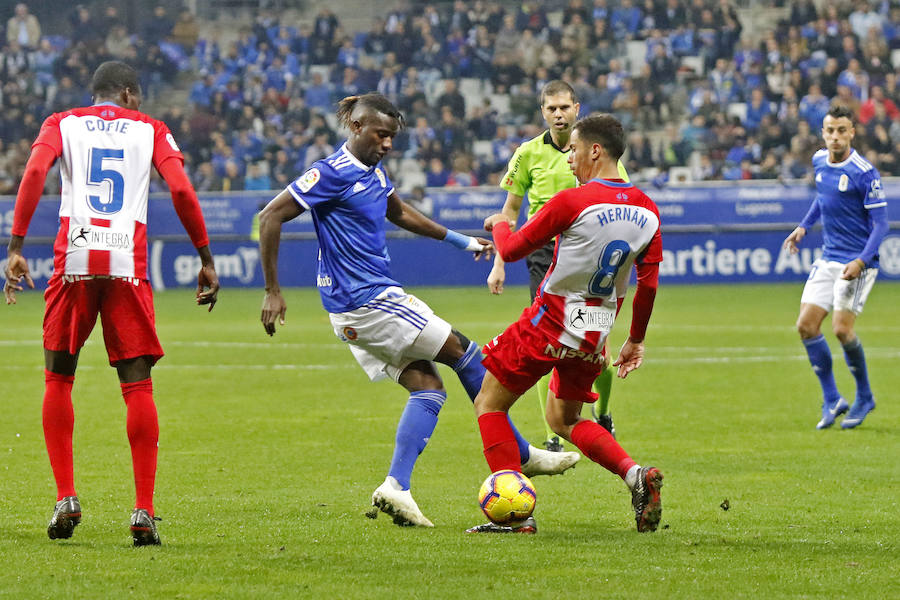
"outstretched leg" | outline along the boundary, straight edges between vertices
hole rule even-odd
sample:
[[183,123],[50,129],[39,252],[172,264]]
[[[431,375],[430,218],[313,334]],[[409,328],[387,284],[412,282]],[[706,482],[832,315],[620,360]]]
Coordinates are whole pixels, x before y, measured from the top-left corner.
[[[481,348],[454,329],[436,360],[453,368],[470,398],[473,402],[481,389],[486,370],[482,363]],[[509,425],[515,439],[522,471],[528,476],[560,474],[572,467],[580,458],[578,454],[573,452],[562,452],[558,454],[534,447],[523,437],[507,415]]]

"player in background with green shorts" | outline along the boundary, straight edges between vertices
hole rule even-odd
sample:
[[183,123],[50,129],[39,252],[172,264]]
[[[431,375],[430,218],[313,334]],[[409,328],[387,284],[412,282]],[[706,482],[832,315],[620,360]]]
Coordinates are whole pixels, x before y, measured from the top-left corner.
[[[527,194],[529,220],[554,195],[560,191],[577,186],[577,181],[568,165],[569,143],[572,127],[577,119],[580,106],[574,89],[565,81],[555,80],[545,85],[541,93],[541,112],[549,129],[538,136],[521,144],[512,157],[500,185],[508,193],[501,212],[513,222],[517,221],[523,200]],[[530,282],[530,296],[533,301],[552,261],[555,240],[528,256],[526,260]],[[592,407],[595,420],[614,435],[615,431],[608,407],[613,373],[607,369],[595,381],[594,388],[601,398]],[[498,254],[487,280],[490,291],[494,294],[502,293],[505,280],[505,264]],[[547,375],[536,386],[542,417],[544,413],[549,379]],[[561,441],[545,424],[547,439],[544,446],[551,450],[562,451]],[[630,181],[620,160],[617,165],[622,180]]]

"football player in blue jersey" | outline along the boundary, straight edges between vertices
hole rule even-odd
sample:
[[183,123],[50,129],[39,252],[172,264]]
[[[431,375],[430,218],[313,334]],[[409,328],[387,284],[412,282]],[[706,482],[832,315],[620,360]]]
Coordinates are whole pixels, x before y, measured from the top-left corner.
[[[385,219],[410,232],[450,243],[459,249],[490,257],[494,247],[485,239],[462,235],[432,221],[399,198],[381,163],[404,122],[401,114],[386,97],[375,93],[345,98],[338,104],[337,119],[350,130],[346,143],[329,157],[316,162],[265,207],[260,215],[259,242],[266,289],[260,317],[266,332],[273,336],[277,320],[283,326],[286,307],[278,282],[277,262],[282,223],[310,210],[319,242],[317,286],[337,337],[344,341],[372,381],[390,377],[410,393],[397,428],[393,458],[385,481],[373,493],[372,504],[392,517],[398,525],[434,526],[422,513],[410,494],[410,481],[414,463],[431,436],[446,395],[435,361],[452,367],[472,401],[480,389],[485,371],[479,347],[440,318],[422,301],[405,291],[391,275],[385,239]],[[517,433],[523,473],[531,475],[562,473],[580,459],[578,452],[554,453],[531,446]],[[368,516],[378,516],[375,508]]]
[[[822,416],[816,427],[821,430],[830,427],[838,416],[847,412],[840,426],[846,430],[860,425],[875,405],[869,382],[863,348],[854,330],[855,321],[862,310],[878,273],[878,249],[888,229],[887,205],[878,170],[851,147],[855,132],[852,112],[847,107],[833,106],[824,119],[822,134],[827,147],[816,152],[812,158],[815,174],[816,195],[808,212],[800,224],[785,240],[784,247],[794,254],[809,228],[822,218],[824,255],[813,264],[802,294],[797,327],[814,371],[818,377],[823,391]],[[831,351],[820,328],[825,316],[833,310],[832,329],[843,348],[846,362],[856,381],[856,396],[852,407],[839,395],[833,374]]]

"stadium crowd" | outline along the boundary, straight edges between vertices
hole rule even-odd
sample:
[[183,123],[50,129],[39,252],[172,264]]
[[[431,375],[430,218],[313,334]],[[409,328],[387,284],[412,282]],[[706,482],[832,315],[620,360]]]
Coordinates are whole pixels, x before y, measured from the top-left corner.
[[580,96],[582,114],[611,111],[630,131],[625,164],[636,180],[665,184],[671,167],[683,167],[693,180],[786,179],[809,177],[811,154],[823,144],[817,132],[832,101],[848,105],[858,116],[856,147],[886,175],[900,175],[900,84],[890,54],[900,48],[900,4],[895,0],[795,1],[783,8],[784,19],[766,33],[746,30],[730,0],[567,0],[554,12],[552,3],[527,1],[514,5],[484,0],[400,4],[364,31],[347,31],[330,8],[321,8],[300,24],[281,22],[277,13],[264,10],[233,35],[222,34],[184,9],[174,16],[162,4],[135,30],[129,30],[114,5],[77,5],[68,17],[65,35],[42,36],[41,25],[23,2],[9,16],[0,64],[0,194],[14,194],[39,125],[50,113],[91,102],[85,92],[90,74],[102,61],[121,58],[140,71],[145,98],[173,131],[185,155],[190,176],[198,191],[282,189],[313,161],[331,153],[341,138],[331,114],[339,98],[376,89],[404,110],[408,127],[397,137],[389,165],[400,187],[495,185],[518,143],[538,134],[543,123],[535,99],[544,83],[557,77],[571,82]]

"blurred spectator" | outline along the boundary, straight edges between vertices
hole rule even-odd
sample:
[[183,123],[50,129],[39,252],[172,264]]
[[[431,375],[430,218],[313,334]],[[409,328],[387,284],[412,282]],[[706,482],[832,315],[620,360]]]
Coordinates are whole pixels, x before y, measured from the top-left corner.
[[472,169],[472,160],[470,155],[464,153],[460,153],[453,156],[452,163],[453,168],[448,176],[446,184],[447,187],[472,187],[478,185],[478,180],[476,175]]
[[28,5],[25,3],[19,3],[15,6],[13,15],[7,22],[6,35],[7,43],[17,42],[22,48],[29,49],[36,48],[41,38],[41,27],[37,17],[29,13]]
[[638,132],[633,132],[628,137],[625,166],[630,175],[637,175],[640,170],[654,166],[653,153],[650,143],[642,133]]
[[175,25],[171,18],[169,17],[165,6],[160,4],[154,7],[152,16],[148,18],[143,27],[142,34],[144,41],[149,45],[157,44],[165,38],[172,34]]
[[251,191],[264,191],[272,189],[270,178],[268,173],[259,162],[253,162],[248,165],[247,172],[244,181],[244,190]]
[[225,170],[221,185],[222,185],[222,191],[228,192],[231,191],[242,191],[244,188],[244,182],[239,165],[236,161],[228,160],[225,164]]
[[448,107],[453,117],[457,119],[464,119],[466,114],[466,105],[464,96],[458,90],[456,79],[445,79],[443,82],[443,91],[438,97],[434,105],[440,113],[444,107]]
[[446,168],[442,159],[437,157],[433,157],[429,160],[426,175],[426,185],[429,187],[444,187],[448,181],[450,173]]
[[213,166],[210,162],[203,162],[198,167],[196,172],[192,174],[191,181],[197,192],[220,191],[222,188],[222,181],[215,172]]
[[[189,11],[181,11],[175,24],[165,14],[171,3],[150,4],[154,14],[129,33],[115,5],[75,5],[67,30],[30,50],[16,39],[0,51],[0,129],[9,149],[7,172],[24,164],[29,148],[19,149],[18,136],[37,127],[49,111],[84,103],[82,90],[95,64],[114,56],[139,64],[148,62],[145,95],[153,110],[165,110],[173,88],[189,94],[190,107],[172,127],[195,176],[210,168],[224,177],[229,160],[242,167],[265,160],[272,186],[281,187],[306,166],[307,153],[322,135],[332,148],[338,140],[320,114],[329,111],[337,98],[378,89],[395,99],[411,126],[398,135],[388,161],[399,189],[409,189],[428,173],[397,168],[398,157],[415,158],[423,167],[437,157],[449,166],[451,156],[468,155],[469,164],[453,179],[489,181],[500,155],[505,155],[542,121],[531,104],[520,102],[554,77],[569,80],[582,97],[582,116],[594,111],[615,112],[658,149],[640,163],[662,168],[693,164],[703,178],[786,175],[803,176],[809,168],[793,152],[809,153],[805,132],[817,131],[832,99],[860,108],[859,143],[900,143],[900,117],[894,118],[900,96],[889,50],[900,47],[900,7],[866,2],[815,5],[811,0],[792,2],[781,26],[744,31],[736,10],[728,0],[569,0],[560,3],[562,20],[546,18],[551,5],[528,0],[515,7],[493,1],[459,0],[449,3],[400,3],[364,31],[346,31],[328,7],[318,12],[313,23],[287,24],[275,11],[262,9],[221,48],[216,24],[197,22]],[[740,135],[750,168],[744,169],[737,151],[728,159],[734,166],[723,174],[721,168]],[[478,78],[466,96],[460,93],[459,78]],[[480,145],[475,163],[471,154],[475,140],[489,141],[491,151]],[[703,63],[693,74],[686,58],[698,56]],[[643,40],[643,51],[635,53],[634,40]],[[645,153],[636,141],[635,156]],[[440,180],[441,167],[430,178]],[[737,124],[735,114],[748,115]]]
[[427,196],[425,188],[417,185],[412,188],[408,198],[406,198],[406,202],[408,203],[424,215],[431,217],[433,213],[433,200]]
[[335,149],[332,145],[328,143],[328,134],[325,132],[320,132],[315,134],[313,141],[307,148],[304,155],[305,168],[309,168],[315,161],[329,156],[334,153]]
[[853,32],[856,37],[861,40],[865,39],[873,28],[880,36],[882,32],[882,24],[883,18],[870,4],[867,0],[857,0],[854,10],[848,15],[848,21]]
[[92,44],[105,35],[105,32],[101,31],[93,17],[88,7],[78,4],[75,8],[74,12],[70,15],[70,20],[72,24],[72,32],[71,36],[73,44],[78,45],[79,43]]
[[199,36],[199,30],[193,14],[190,10],[185,9],[180,12],[177,20],[171,30],[171,36],[173,41],[181,46],[186,51],[192,51],[197,43]]
[[314,71],[312,74],[312,82],[306,89],[304,95],[305,105],[311,109],[318,110],[322,112],[330,111],[332,103],[330,86],[325,82],[320,72]]
[[871,87],[871,96],[860,106],[858,118],[860,123],[867,125],[872,118],[876,115],[876,106],[881,106],[888,120],[896,120],[900,115],[900,111],[897,106],[891,99],[886,97],[882,87],[877,85]]

